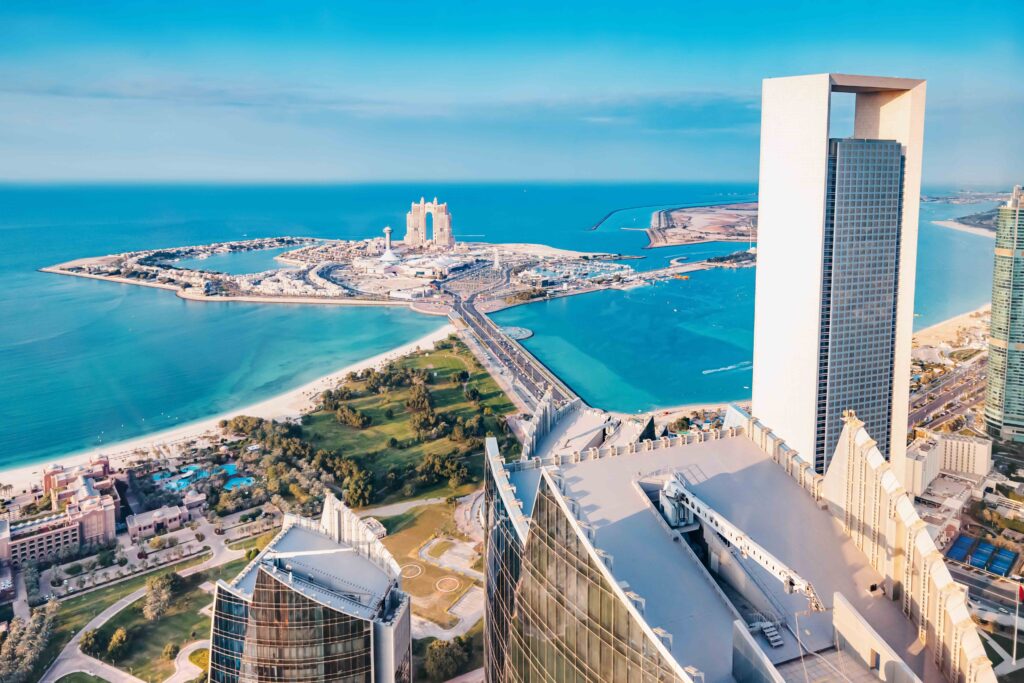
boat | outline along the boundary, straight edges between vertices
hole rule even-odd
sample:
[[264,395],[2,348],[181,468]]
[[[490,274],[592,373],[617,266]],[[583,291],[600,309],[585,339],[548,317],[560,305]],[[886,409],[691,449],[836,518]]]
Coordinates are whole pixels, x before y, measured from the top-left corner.
[[676,274],[672,276],[676,279],[683,280],[689,280],[691,276],[687,275],[684,275]]

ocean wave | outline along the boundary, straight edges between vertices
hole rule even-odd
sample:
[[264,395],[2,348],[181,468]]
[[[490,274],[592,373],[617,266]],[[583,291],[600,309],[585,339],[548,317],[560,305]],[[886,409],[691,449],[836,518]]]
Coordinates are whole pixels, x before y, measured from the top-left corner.
[[744,361],[739,363],[734,364],[718,368],[702,370],[702,374],[705,375],[736,370],[744,370],[752,368],[752,361]]

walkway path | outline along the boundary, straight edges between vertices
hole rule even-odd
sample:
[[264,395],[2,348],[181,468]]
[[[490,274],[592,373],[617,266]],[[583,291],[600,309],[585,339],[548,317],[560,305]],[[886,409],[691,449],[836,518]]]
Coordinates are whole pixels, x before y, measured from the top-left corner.
[[[473,613],[461,618],[451,629],[445,629],[434,622],[412,614],[411,636],[416,640],[431,637],[441,640],[449,640],[465,634],[470,631],[483,616],[483,591],[478,587],[472,587],[463,597],[460,602],[468,599],[471,603],[465,611]],[[448,611],[457,616],[456,611],[458,603]]]
[[379,518],[395,516],[406,512],[417,507],[441,503],[445,502],[447,498],[439,497],[431,498],[416,499],[392,504],[373,507],[360,510],[357,514],[361,517],[373,516]]
[[189,644],[179,652],[175,660],[175,673],[164,681],[164,683],[188,683],[196,678],[204,671],[189,660],[189,657],[194,651],[210,647],[210,640],[199,640]]
[[485,680],[484,675],[484,670],[481,666],[481,668],[471,671],[448,680],[447,683],[481,683]]
[[78,671],[84,671],[97,673],[112,683],[144,683],[139,679],[133,676],[82,652],[79,647],[81,636],[86,631],[99,628],[120,611],[145,595],[146,590],[143,586],[111,605],[91,620],[82,629],[78,631],[60,653],[54,663],[42,678],[42,683],[55,682],[65,675]]
[[[41,679],[43,683],[53,683],[65,675],[78,671],[95,672],[112,683],[144,683],[139,679],[81,651],[79,645],[82,634],[86,631],[100,628],[117,613],[145,595],[146,590],[145,586],[129,594],[104,610],[76,633]],[[210,542],[212,554],[209,559],[197,565],[183,569],[176,573],[184,577],[221,565],[244,556],[244,550],[232,550],[226,547],[225,538],[213,534],[213,525],[204,520],[200,525],[198,530],[202,531]]]
[[459,499],[455,514],[455,521],[460,531],[475,541],[482,542],[485,538],[479,515],[483,500],[483,488]]
[[[1011,673],[1024,669],[1024,656],[1019,656],[1016,664],[1014,664],[1011,653],[1006,651],[1004,647],[988,633],[979,629],[978,633],[1002,658],[1002,662],[994,668],[996,675],[1001,678]],[[1018,647],[1018,655],[1024,652],[1024,648]]]
[[16,593],[13,605],[14,616],[27,620],[31,617],[31,609],[28,603],[27,596],[27,589],[23,572],[18,570],[15,579],[15,589]]

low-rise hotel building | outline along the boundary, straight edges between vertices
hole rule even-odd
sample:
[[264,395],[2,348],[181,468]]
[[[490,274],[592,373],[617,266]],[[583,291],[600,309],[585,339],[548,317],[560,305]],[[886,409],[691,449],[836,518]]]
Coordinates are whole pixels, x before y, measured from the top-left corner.
[[487,440],[485,497],[486,563],[485,677],[491,683],[525,681],[759,681],[850,680],[995,682],[995,676],[967,608],[965,589],[954,582],[907,493],[858,418],[848,415],[827,475],[823,475],[758,420],[731,406],[723,429],[551,455],[543,444],[534,458],[505,464],[493,439]]
[[400,568],[374,533],[341,502],[328,493],[320,521],[285,514],[282,532],[231,582],[218,581],[215,591],[209,678],[210,683],[280,683],[410,681],[412,665],[410,599],[401,589]]
[[189,511],[185,506],[165,506],[160,508],[135,515],[130,515],[126,520],[129,537],[134,541],[144,540],[157,535],[177,530],[186,525],[191,519]]
[[68,552],[77,552],[84,546],[109,544],[116,539],[116,530],[118,503],[111,495],[98,491],[90,477],[79,475],[70,497],[62,498],[64,509],[53,514],[19,522],[0,520],[0,563],[21,567],[27,563],[55,559]]
[[919,430],[924,435],[915,439],[907,449],[906,468],[903,484],[911,495],[919,497],[942,472],[950,472],[984,478],[991,471],[991,459],[992,443],[989,439]]
[[77,478],[84,477],[96,480],[104,480],[110,476],[111,472],[108,458],[102,454],[93,457],[85,464],[72,467],[66,467],[60,464],[52,464],[45,467],[42,480],[44,494],[49,495],[55,492],[62,492],[72,487]]

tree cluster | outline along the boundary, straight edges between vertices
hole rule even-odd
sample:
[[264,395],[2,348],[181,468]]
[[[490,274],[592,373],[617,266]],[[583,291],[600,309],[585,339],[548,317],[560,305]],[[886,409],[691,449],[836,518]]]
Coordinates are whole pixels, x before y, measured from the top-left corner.
[[371,417],[365,413],[346,405],[341,405],[335,412],[335,416],[338,422],[357,429],[364,429],[372,423]]
[[220,427],[224,430],[230,433],[240,434],[250,436],[255,432],[266,424],[265,420],[261,418],[243,415],[233,417],[229,420],[221,420]]
[[328,389],[321,393],[321,409],[328,411],[335,411],[347,401],[352,399],[355,395],[352,389],[345,384],[333,390]]
[[439,640],[432,641],[427,649],[424,665],[427,675],[430,680],[439,682],[449,680],[460,673],[469,661],[471,654],[471,640],[463,635],[449,641]]
[[676,433],[688,431],[691,426],[691,419],[687,416],[681,416],[670,424],[669,427],[671,431]]
[[455,488],[469,480],[469,469],[457,458],[450,454],[439,454],[427,453],[416,467],[416,471],[419,478],[423,483],[435,483],[446,478],[450,487]]
[[123,657],[127,650],[129,642],[129,635],[124,627],[120,627],[115,630],[110,639],[107,646],[106,651],[108,658],[113,662],[117,662]]
[[146,582],[146,593],[143,608],[143,614],[147,619],[152,621],[161,618],[169,608],[178,579],[176,573],[171,572],[148,578]]
[[31,680],[32,671],[40,654],[48,643],[52,633],[60,604],[52,598],[44,607],[36,608],[27,621],[17,617],[12,620],[5,634],[0,634],[2,641],[0,645],[0,680],[4,683],[22,683]]
[[412,413],[428,412],[432,411],[433,405],[432,398],[429,391],[424,383],[415,383],[412,387],[409,393],[409,397],[406,402],[406,406]]
[[166,490],[161,487],[147,474],[138,477],[133,469],[128,471],[128,486],[133,490],[143,506],[147,510],[157,509],[164,506],[171,506],[180,505],[182,501],[181,496],[175,492]]
[[26,586],[27,598],[28,604],[33,607],[41,605],[44,601],[40,593],[40,570],[37,563],[31,562],[23,568],[22,573]]
[[364,506],[370,503],[372,499],[373,489],[372,477],[369,472],[361,467],[355,460],[321,451],[315,459],[314,464],[319,467],[325,469],[331,474],[331,478],[342,488],[346,502],[352,506]]

